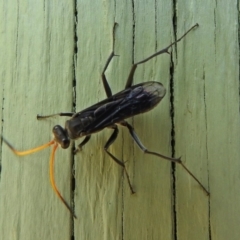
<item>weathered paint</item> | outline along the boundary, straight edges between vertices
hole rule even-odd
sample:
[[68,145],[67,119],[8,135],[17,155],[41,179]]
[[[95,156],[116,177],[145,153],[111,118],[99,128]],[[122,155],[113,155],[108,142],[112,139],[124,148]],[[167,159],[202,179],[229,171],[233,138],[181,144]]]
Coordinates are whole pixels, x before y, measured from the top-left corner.
[[[190,27],[198,21],[200,27],[192,32],[179,44],[173,53],[175,152],[210,191],[209,199],[192,178],[180,167],[176,166],[175,198],[173,194],[171,164],[156,157],[144,155],[132,140],[126,129],[121,128],[119,137],[109,150],[125,162],[136,194],[131,195],[122,169],[105,154],[103,147],[113,130],[109,129],[92,136],[91,140],[75,158],[74,166],[76,183],[74,197],[75,212],[78,218],[74,223],[67,210],[55,195],[50,186],[48,172],[48,162],[51,149],[22,158],[14,156],[4,144],[1,149],[0,204],[0,239],[69,239],[72,233],[76,239],[174,239],[174,235],[179,239],[211,239],[238,239],[239,234],[240,210],[239,112],[239,101],[238,10],[237,1],[232,0],[227,4],[223,1],[212,2],[191,0],[177,3],[175,7],[168,1],[130,1],[77,1],[77,24],[74,30],[75,16],[75,3],[60,0],[55,3],[51,1],[14,2],[10,0],[0,2],[1,19],[0,26],[1,32],[0,45],[1,85],[0,89],[1,119],[1,133],[18,149],[26,149],[40,145],[50,140],[52,127],[57,124],[63,125],[66,118],[62,117],[37,121],[35,115],[72,111],[72,100],[76,94],[76,109],[78,111],[105,98],[105,94],[101,81],[100,74],[107,58],[111,52],[112,40],[112,29],[114,22],[118,22],[115,40],[115,53],[121,56],[114,58],[107,71],[107,78],[114,94],[124,87],[132,61],[139,61],[169,44],[174,38],[174,31],[172,21],[174,8],[177,12],[176,36],[180,36]],[[137,68],[134,83],[153,80],[160,81],[167,89],[167,94],[160,104],[152,111],[129,120],[133,125],[140,138],[149,150],[158,151],[166,155],[171,155],[170,80],[170,55],[164,54]],[[56,182],[65,199],[70,202],[71,168],[72,161],[71,151],[59,149],[56,158]],[[78,51],[74,56],[74,40],[75,29],[78,39],[77,45]],[[72,90],[74,74],[76,74],[76,93]]]

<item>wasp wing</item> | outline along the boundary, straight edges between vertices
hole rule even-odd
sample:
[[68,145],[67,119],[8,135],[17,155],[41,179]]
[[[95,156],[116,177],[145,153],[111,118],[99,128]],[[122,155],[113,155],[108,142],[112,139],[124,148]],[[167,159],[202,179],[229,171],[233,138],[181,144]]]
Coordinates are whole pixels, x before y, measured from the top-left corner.
[[145,82],[133,86],[113,95],[113,96],[102,101],[87,108],[82,111],[77,113],[70,119],[66,121],[65,126],[71,139],[77,139],[77,138],[97,132],[116,123],[119,123],[125,119],[141,113],[147,112],[157,105],[165,95],[166,91],[162,84],[158,82]]

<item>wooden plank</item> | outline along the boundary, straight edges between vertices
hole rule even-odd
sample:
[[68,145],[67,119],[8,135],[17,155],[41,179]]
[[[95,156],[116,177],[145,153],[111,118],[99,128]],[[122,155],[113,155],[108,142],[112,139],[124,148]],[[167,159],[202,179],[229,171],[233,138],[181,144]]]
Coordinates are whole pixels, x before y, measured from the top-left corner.
[[196,232],[200,239],[220,239],[239,239],[239,233],[238,227],[240,220],[240,196],[238,191],[240,183],[239,172],[240,166],[239,157],[240,159],[239,106],[239,53],[237,1],[231,1],[227,3],[223,1],[209,3],[186,1],[178,5],[178,13],[184,11],[184,15],[179,14],[178,19],[179,33],[188,22],[198,22],[201,27],[188,37],[187,41],[178,45],[178,56],[176,64],[177,76],[175,82],[176,134],[176,150],[178,155],[182,155],[185,162],[209,189],[211,193],[210,199],[205,198],[194,183],[183,172],[177,171],[177,193],[178,233],[180,239],[196,239]]
[[[171,213],[170,164],[153,157],[146,156],[135,146],[126,129],[120,128],[119,139],[109,148],[112,153],[127,162],[127,166],[136,194],[131,194],[122,170],[104,153],[103,147],[113,130],[107,130],[92,137],[91,141],[77,157],[76,166],[76,195],[75,202],[76,212],[80,217],[81,221],[75,223],[75,236],[80,239],[145,239],[148,234],[148,238],[161,239],[164,235],[168,240],[172,234]],[[131,2],[122,3],[118,2],[115,6],[87,3],[79,4],[78,13],[79,19],[85,19],[79,22],[79,40],[78,69],[83,68],[79,76],[80,86],[77,90],[79,109],[94,102],[92,96],[100,100],[106,97],[102,85],[100,74],[107,58],[111,51],[112,40],[111,35],[114,21],[118,22],[115,41],[115,53],[121,55],[114,59],[108,70],[107,75],[110,84],[114,92],[121,90],[125,84],[133,60],[138,61],[156,51],[155,43],[162,47],[170,43],[171,29],[163,29],[171,22],[170,16],[162,21],[158,18],[156,13],[149,17],[155,10],[154,2],[149,1],[144,6],[142,2],[132,6]],[[143,142],[153,149],[161,147],[161,151],[166,154],[170,154],[169,148],[170,124],[168,112],[168,102],[166,98],[163,107],[149,114],[137,117],[132,122]],[[169,75],[169,55],[160,59],[154,60],[144,66],[140,66],[136,73],[135,83],[164,78],[168,83]],[[141,19],[140,13],[132,8],[148,10],[146,19]],[[152,221],[160,223],[160,219],[164,219],[158,231]],[[163,38],[159,38],[165,30],[169,33]],[[81,94],[84,91],[88,93],[84,99]],[[157,11],[161,12],[161,7],[157,6]],[[136,53],[132,52],[134,46]],[[135,36],[135,42],[133,38],[133,32]],[[166,12],[163,7],[162,12]],[[134,24],[136,29],[132,29]],[[159,75],[161,70],[163,75]]]
[[[28,149],[50,141],[52,127],[57,123],[64,123],[63,119],[55,119],[40,121],[36,120],[36,114],[46,114],[63,111],[71,111],[72,99],[73,32],[73,6],[65,1],[47,2],[38,0],[33,2],[18,1],[17,5],[14,1],[1,1],[1,16],[5,17],[1,24],[1,78],[4,82],[3,96],[4,101],[2,134],[18,149]],[[0,189],[1,193],[0,204],[1,239],[69,239],[71,218],[50,187],[48,172],[48,162],[51,149],[21,158],[13,155],[5,145],[3,145],[2,154],[2,168]],[[57,171],[56,181],[65,198],[69,201],[70,173],[70,158],[70,151],[61,151],[57,154],[56,173]]]
[[[113,130],[109,129],[92,136],[91,140],[73,160],[70,149],[66,151],[59,150],[56,157],[56,182],[65,199],[70,203],[72,172],[75,176],[74,209],[78,218],[75,222],[63,205],[57,198],[50,187],[48,178],[48,162],[50,150],[21,158],[14,156],[4,144],[1,151],[0,218],[1,228],[0,239],[67,239],[71,237],[76,239],[238,239],[239,234],[238,227],[240,213],[239,176],[239,89],[238,22],[237,1],[231,0],[227,6],[223,1],[215,3],[207,1],[186,1],[173,5],[167,1],[120,1],[116,2],[100,1],[91,2],[83,0],[71,4],[60,1],[56,3],[37,1],[27,4],[23,1],[16,5],[11,1],[0,3],[1,14],[5,18],[0,24],[2,35],[0,39],[1,82],[0,97],[2,125],[2,134],[19,149],[28,149],[51,140],[51,128],[56,124],[64,125],[65,118],[55,118],[36,122],[36,113],[47,114],[63,111],[71,111],[75,103],[77,112],[106,97],[101,80],[100,75],[107,58],[112,51],[112,29],[114,22],[118,22],[115,38],[115,53],[121,56],[113,59],[107,71],[107,77],[114,93],[123,89],[132,63],[140,60],[169,44],[175,36],[179,37],[191,26],[198,22],[200,27],[191,32],[174,50],[172,55],[162,55],[139,67],[136,72],[134,83],[153,80],[162,82],[167,89],[167,94],[159,106],[149,113],[128,120],[134,127],[142,141],[150,149],[171,156],[173,149],[195,175],[210,190],[211,196],[207,197],[201,189],[179,165],[173,168],[169,162],[143,154],[130,137],[126,129],[120,128],[119,137],[109,150],[125,162],[136,194],[131,195],[123,170],[104,153],[103,147]],[[170,81],[171,77],[173,81],[173,93],[175,144],[171,143],[172,126],[170,112]]]

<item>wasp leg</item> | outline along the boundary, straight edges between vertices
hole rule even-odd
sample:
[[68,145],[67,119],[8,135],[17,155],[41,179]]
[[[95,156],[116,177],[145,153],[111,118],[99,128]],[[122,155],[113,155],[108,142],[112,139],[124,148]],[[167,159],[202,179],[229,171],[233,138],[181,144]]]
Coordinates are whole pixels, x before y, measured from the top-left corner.
[[112,96],[112,92],[107,80],[105,74],[105,72],[110,62],[115,55],[113,51],[108,58],[102,73],[101,76],[103,84],[106,94],[108,98]]
[[60,113],[48,115],[43,116],[45,115],[39,115],[38,113],[37,117],[38,121],[39,119],[43,119],[57,116],[67,116],[71,117],[76,113],[69,112],[67,113]]
[[118,135],[118,133],[119,131],[117,126],[115,125],[114,124],[111,128],[114,130],[112,134],[108,140],[104,147],[105,152],[118,164],[122,167],[123,167],[124,170],[127,178],[128,184],[133,195],[134,192],[135,193],[131,184],[129,175],[127,171],[124,163],[118,159],[108,151],[109,146],[115,141]]
[[155,155],[167,160],[178,163],[181,163],[181,159],[179,158],[174,158],[168,157],[164,155],[150,151],[144,146],[134,130],[134,129],[128,122],[124,121],[123,120],[120,124],[125,127],[127,127],[130,133],[130,134],[136,143],[143,152],[146,153]]
[[173,162],[180,164],[188,173],[201,187],[208,196],[210,194],[207,190],[203,185],[194,175],[182,162],[180,158],[174,158],[168,157],[158,153],[151,151],[148,150],[141,142],[139,138],[134,130],[134,129],[128,122],[124,121],[123,120],[120,124],[125,127],[127,127],[130,133],[130,134],[136,143],[144,153],[145,153],[157,156],[170,161]]
[[112,52],[108,58],[101,75],[102,80],[106,94],[108,98],[112,96],[111,88],[110,87],[106,78],[105,73],[105,72],[109,65],[111,61],[114,56],[119,56],[114,54],[114,44],[115,36],[114,38],[115,33],[115,29],[117,25],[117,23],[115,22],[113,27],[112,36],[113,45],[112,48]]
[[74,151],[74,155],[75,154],[79,151],[81,151],[83,146],[90,140],[91,136],[92,135],[89,135],[84,138],[84,139],[78,146]]
[[132,86],[134,74],[137,67],[139,65],[146,62],[155,57],[159,55],[164,53],[168,53],[169,55],[169,48],[176,44],[180,41],[193,29],[198,26],[200,25],[196,24],[193,26],[185,33],[178,39],[163,49],[155,53],[148,57],[143,60],[133,64],[130,71],[125,87],[125,89],[126,89]]

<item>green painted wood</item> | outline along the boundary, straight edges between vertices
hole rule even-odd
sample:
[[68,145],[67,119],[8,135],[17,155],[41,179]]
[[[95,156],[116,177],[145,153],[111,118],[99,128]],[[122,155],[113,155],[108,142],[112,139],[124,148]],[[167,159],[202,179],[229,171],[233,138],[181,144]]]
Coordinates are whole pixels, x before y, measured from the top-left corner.
[[[2,117],[4,121],[1,130],[2,134],[18,149],[28,149],[46,143],[52,138],[51,129],[57,123],[64,124],[64,119],[51,119],[37,122],[36,114],[47,114],[71,109],[72,103],[72,81],[73,73],[72,69],[73,61],[73,6],[64,1],[54,3],[39,1],[30,2],[20,1],[2,1],[1,6],[1,16],[5,18],[1,23],[1,80],[5,84],[1,84],[2,89],[3,104]],[[50,153],[50,149],[24,157],[14,156],[4,144],[2,150],[2,165],[0,191],[0,223],[1,227],[0,239],[69,239],[71,218],[53,192],[50,186],[48,164]],[[56,165],[56,180],[65,198],[69,201],[70,173],[70,151],[58,151]]]
[[240,198],[239,191],[240,177],[239,173],[240,165],[240,153],[239,149],[240,143],[239,120],[239,47],[237,1],[231,1],[227,3],[223,1],[219,1],[210,5],[199,1],[194,4],[183,3],[178,5],[178,12],[186,12],[178,18],[178,27],[186,25],[186,19],[199,22],[200,28],[189,36],[185,44],[179,44],[178,59],[176,67],[176,96],[175,100],[176,112],[176,124],[177,153],[181,155],[186,163],[209,189],[211,193],[209,200],[203,197],[200,191],[196,191],[196,185],[189,182],[186,175],[179,171],[177,175],[177,187],[178,191],[177,198],[177,208],[179,213],[178,230],[180,239],[193,239],[199,233],[199,239],[208,239],[209,233],[208,228],[211,232],[211,239],[239,239],[240,207]]
[[[175,166],[175,180],[172,176],[172,168],[169,162],[143,154],[130,137],[127,130],[120,127],[119,137],[109,149],[112,153],[125,161],[136,194],[131,195],[122,169],[105,154],[103,147],[113,130],[108,129],[92,136],[91,140],[75,158],[72,165],[71,150],[58,150],[56,158],[56,182],[65,199],[70,203],[71,189],[71,175],[75,175],[75,189],[73,202],[78,219],[73,221],[69,213],[53,192],[49,183],[48,164],[50,149],[25,157],[15,157],[3,143],[1,150],[0,203],[0,239],[70,239],[72,235],[78,239],[238,239],[239,233],[238,229],[240,212],[239,186],[240,184],[239,167],[239,105],[238,8],[237,1],[232,0],[226,5],[223,0],[216,3],[205,1],[190,1],[178,2],[174,7],[170,1],[98,1],[92,2],[80,0],[75,3],[62,1],[56,3],[37,1],[31,2],[20,1],[17,6],[13,1],[1,2],[0,8],[3,19],[0,23],[1,36],[0,41],[1,60],[0,101],[1,132],[17,149],[27,149],[50,141],[52,127],[57,124],[64,125],[65,118],[58,117],[41,121],[36,121],[36,114],[48,114],[71,110],[75,98],[77,111],[106,98],[100,77],[101,71],[112,49],[112,27],[114,22],[118,22],[115,39],[115,53],[121,56],[113,59],[107,71],[107,77],[114,93],[123,89],[132,63],[140,60],[169,44],[174,39],[174,28],[179,38],[189,27],[198,22],[201,26],[192,32],[174,49],[172,57],[173,67],[171,71],[171,56],[165,54],[137,68],[134,83],[153,80],[162,82],[167,89],[167,94],[159,106],[149,113],[128,120],[134,127],[142,141],[148,148],[171,156],[170,77],[174,82],[174,108],[175,152],[210,191],[211,195],[207,197],[197,184],[187,174],[180,166]],[[175,9],[177,24],[173,29],[172,21]],[[73,79],[76,79],[76,89],[73,89]]]

